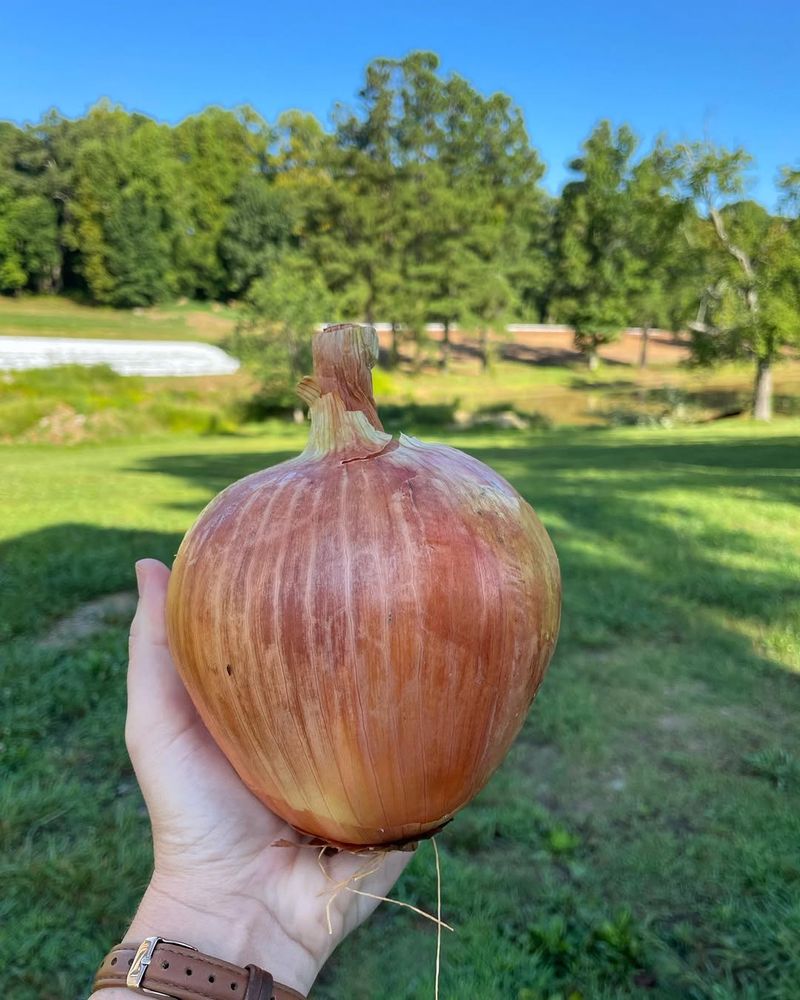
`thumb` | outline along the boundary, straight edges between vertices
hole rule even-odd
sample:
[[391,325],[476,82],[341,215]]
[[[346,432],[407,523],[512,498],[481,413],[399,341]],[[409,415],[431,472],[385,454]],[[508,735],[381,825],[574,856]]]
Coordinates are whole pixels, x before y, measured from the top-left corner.
[[165,618],[165,607],[169,570],[161,562],[146,558],[136,564],[139,601],[130,632],[128,677],[127,681],[128,703],[126,739],[132,758],[147,749],[155,749],[185,729],[197,717],[194,708],[176,669],[168,648]]

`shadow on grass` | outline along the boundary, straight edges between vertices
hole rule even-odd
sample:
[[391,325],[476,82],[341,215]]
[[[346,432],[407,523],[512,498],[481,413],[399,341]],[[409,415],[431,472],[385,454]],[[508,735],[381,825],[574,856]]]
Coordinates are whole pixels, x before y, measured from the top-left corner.
[[[251,452],[216,454],[211,455],[192,453],[186,454],[158,455],[142,461],[127,471],[138,473],[146,472],[174,476],[194,485],[199,485],[208,491],[208,500],[234,482],[263,469],[297,457],[298,451],[266,451],[262,453]],[[172,504],[173,509],[195,510],[199,515],[202,505],[187,503]]]
[[[720,614],[767,626],[782,622],[789,624],[800,599],[800,577],[790,569],[785,552],[771,550],[768,542],[735,526],[721,527],[713,515],[714,498],[746,498],[748,503],[800,501],[797,440],[791,436],[758,441],[745,435],[716,440],[660,442],[654,437],[634,440],[583,433],[557,432],[546,439],[531,435],[506,436],[515,446],[466,448],[476,457],[500,471],[530,500],[551,531],[563,568],[565,603],[562,643],[574,640],[595,647],[631,634],[647,637],[698,635],[698,624],[721,639]],[[142,463],[138,470],[174,475],[214,493],[258,468],[293,457],[289,452],[264,454],[186,455],[159,456]],[[742,656],[752,657],[751,641],[730,633]],[[658,496],[666,491],[680,496],[663,505]],[[705,613],[714,613],[716,625]]]
[[75,1000],[89,995],[93,971],[111,943],[121,938],[151,873],[152,861],[148,821],[124,745],[125,687],[129,615],[113,612],[72,635],[63,629],[55,641],[41,643],[49,623],[100,595],[135,589],[133,561],[148,554],[169,562],[179,540],[175,534],[96,527],[66,523],[17,537],[0,545],[0,772],[0,856],[3,932],[0,936],[0,966],[3,970],[3,996],[23,1000],[59,997]]
[[[749,412],[752,404],[752,391],[749,387],[733,388],[715,386],[701,387],[689,387],[677,385],[651,386],[636,385],[634,374],[628,379],[599,381],[587,376],[574,377],[570,383],[570,388],[578,392],[602,392],[607,399],[628,406],[632,415],[641,412],[643,407],[659,405],[674,407],[681,404],[706,411],[716,411],[715,419]],[[800,397],[791,393],[775,393],[773,397],[774,413],[778,416],[797,416],[800,412]]]
[[[493,340],[490,346],[493,355],[504,360],[530,366],[549,367],[586,366],[586,359],[576,348],[551,345],[532,345],[513,340]],[[478,339],[457,339],[450,342],[449,354],[451,361],[461,361],[482,362],[483,352]],[[400,344],[397,362],[413,368],[417,361],[411,341]],[[440,365],[439,343],[431,345],[432,349],[429,356],[423,361],[423,368],[438,369]],[[381,347],[379,362],[385,368],[391,368],[391,356],[388,349]],[[631,367],[629,362],[604,357],[603,363],[610,367]]]
[[[586,358],[577,349],[561,347],[524,344],[517,342],[507,342],[499,345],[498,350],[504,360],[540,367],[562,367],[577,366],[586,367]],[[632,368],[631,364],[626,361],[603,357],[603,364],[608,367],[619,367]]]
[[[503,432],[504,439],[515,443],[491,448],[469,446],[469,430],[459,446],[509,477],[535,506],[552,493],[559,495],[559,485],[544,478],[541,473],[560,474],[574,469],[584,473],[615,473],[630,472],[625,489],[648,491],[673,486],[695,489],[710,485],[733,488],[763,487],[771,495],[777,493],[800,501],[800,438],[793,436],[756,440],[745,434],[727,437],[724,441],[682,439],[678,444],[659,441],[659,432],[642,439],[608,438],[601,430],[553,431],[546,439],[533,434]],[[241,477],[297,456],[298,451],[266,451],[262,454],[249,452],[212,455],[192,454],[159,455],[135,465],[131,471],[173,475],[215,494]],[[592,492],[601,508],[614,491],[599,479],[588,479],[579,489]],[[450,405],[430,407],[438,415],[449,413]],[[429,408],[423,406],[418,416],[423,424]],[[434,440],[437,432],[434,427],[428,440]],[[454,434],[447,432],[448,443]]]
[[149,555],[170,564],[180,541],[180,535],[144,530],[129,530],[65,523],[38,530],[0,543],[0,641],[16,634],[38,630],[43,622],[64,615],[83,602],[102,595],[126,589],[135,589],[134,561]]
[[[592,633],[592,622],[614,623],[619,631],[657,632],[670,616],[686,628],[697,612],[706,608],[761,620],[765,625],[790,613],[800,599],[800,577],[792,568],[788,553],[738,526],[722,527],[716,517],[715,501],[744,497],[748,503],[800,501],[800,462],[797,439],[790,437],[758,441],[744,436],[717,441],[654,443],[652,439],[604,441],[566,435],[558,445],[470,450],[477,458],[497,468],[528,498],[551,529],[565,576],[565,628],[579,621]],[[739,555],[786,568],[785,572],[734,563]],[[577,604],[575,616],[570,615],[570,602]]]
[[[760,657],[739,627],[791,629],[800,608],[800,578],[784,551],[756,534],[720,522],[715,515],[714,502],[737,498],[753,504],[800,501],[797,440],[789,436],[759,441],[745,435],[716,440],[665,442],[654,436],[634,440],[591,433],[554,432],[545,438],[534,435],[505,436],[515,445],[467,447],[471,454],[500,471],[530,500],[550,530],[560,558],[564,581],[564,609],[561,644],[597,649],[635,638],[640,641],[694,643],[703,648],[718,648],[735,685],[740,668],[773,666],[794,682],[784,665]],[[159,456],[144,462],[139,469],[174,475],[214,493],[260,467],[293,457],[282,452],[259,456],[248,453],[209,457],[190,455]],[[698,670],[709,670],[709,658],[700,657]],[[736,622],[736,628],[721,624],[724,617]],[[668,504],[660,501],[665,492],[671,495]]]

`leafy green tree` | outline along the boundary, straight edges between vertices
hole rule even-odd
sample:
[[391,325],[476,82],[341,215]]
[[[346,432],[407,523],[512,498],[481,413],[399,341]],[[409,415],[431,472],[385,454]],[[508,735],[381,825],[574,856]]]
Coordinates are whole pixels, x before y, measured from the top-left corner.
[[16,230],[13,217],[13,195],[8,187],[0,186],[0,291],[6,293],[19,291],[24,288],[27,281],[27,275],[24,269],[20,256],[16,238]]
[[159,205],[151,198],[148,188],[141,184],[135,183],[127,186],[118,199],[104,226],[104,234],[106,238],[105,265],[112,284],[108,297],[109,304],[118,307],[128,307],[153,303],[164,297],[168,291],[167,278],[170,266],[169,244],[162,227],[162,214]]
[[254,279],[267,274],[291,239],[294,225],[285,193],[261,175],[247,175],[240,182],[232,198],[230,209],[220,240],[220,256],[227,272],[226,286],[233,295],[239,296],[247,291]]
[[39,124],[20,129],[8,123],[0,123],[0,185],[5,191],[9,200],[0,226],[5,234],[0,238],[10,247],[5,252],[7,276],[10,268],[17,272],[15,281],[6,283],[6,288],[25,288],[41,292],[59,291],[62,285],[65,250],[63,228],[67,205],[71,195],[71,169],[78,124],[65,120],[55,113],[48,113]]
[[295,390],[300,379],[311,371],[311,339],[317,325],[327,320],[332,306],[330,294],[321,276],[313,269],[307,257],[288,251],[267,274],[254,282],[246,299],[242,318],[228,345],[229,349],[255,372],[261,387],[255,402],[260,413],[293,409],[296,420],[302,420],[302,413]]
[[293,221],[293,236],[302,244],[318,229],[324,229],[328,222],[328,198],[333,182],[331,168],[334,136],[326,131],[314,115],[296,110],[282,112],[272,130],[272,142],[265,171],[281,194],[287,211]]
[[526,240],[525,252],[516,257],[511,272],[511,279],[520,299],[520,317],[530,317],[531,321],[546,322],[550,319],[556,259],[557,255],[554,242],[555,222],[560,199],[549,195],[541,189],[537,189],[537,200],[522,214],[521,223],[523,235]]
[[16,125],[11,122],[5,121],[0,121],[0,176],[5,177],[6,173],[12,168],[13,162],[13,153],[20,130]]
[[74,157],[74,175],[65,235],[68,245],[75,255],[75,269],[83,280],[91,298],[96,302],[110,303],[115,283],[107,265],[108,246],[105,230],[111,206],[116,206],[128,166],[125,145],[132,125],[129,115],[121,109],[102,104],[93,108],[83,122]]
[[398,107],[397,72],[403,73],[402,62],[380,59],[368,65],[364,85],[358,94],[359,104],[356,111],[338,106],[335,116],[335,139],[330,158],[333,185],[328,194],[329,226],[319,232],[316,241],[317,258],[329,262],[326,275],[344,316],[362,316],[370,323],[385,315],[399,330],[398,308],[400,287],[399,247],[404,235],[400,216],[401,178],[398,143]]
[[426,305],[422,319],[441,324],[443,329],[439,363],[442,370],[446,371],[449,367],[451,347],[451,328],[467,328],[472,321],[469,304],[474,256],[464,237],[470,228],[470,204],[465,202],[461,193],[453,186],[440,182],[432,186],[435,192],[432,203],[425,208],[424,226],[427,231],[425,258],[417,270]]
[[[396,169],[395,230],[390,236],[392,253],[387,259],[393,269],[383,287],[383,299],[390,304],[395,339],[399,330],[415,347],[414,366],[417,371],[421,368],[428,345],[427,322],[441,319],[431,308],[441,287],[440,279],[443,257],[452,255],[447,253],[447,209],[458,206],[458,192],[448,185],[448,177],[441,158],[446,104],[446,85],[439,73],[439,59],[434,53],[412,52],[402,60],[383,60],[394,96],[391,101],[391,159]],[[448,318],[444,315],[445,329],[449,335]]]
[[796,228],[787,217],[771,217],[763,207],[751,201],[740,200],[745,188],[745,172],[752,158],[741,148],[733,151],[704,142],[679,147],[684,169],[683,192],[702,209],[697,231],[699,245],[705,260],[705,281],[694,320],[690,323],[695,357],[702,363],[712,363],[721,359],[752,359],[756,367],[753,401],[753,416],[761,421],[772,418],[772,369],[785,345],[800,346],[800,245]]
[[505,95],[482,96],[457,74],[442,78],[436,54],[417,51],[400,60],[379,59],[369,65],[357,110],[338,113],[333,168],[334,186],[332,222],[328,239],[344,244],[321,256],[336,261],[332,287],[340,284],[354,292],[347,304],[369,320],[384,316],[392,322],[394,358],[401,335],[415,343],[417,367],[421,362],[426,342],[426,322],[440,322],[445,327],[440,364],[449,362],[449,328],[469,324],[483,329],[483,340],[517,298],[516,284],[535,290],[545,254],[536,252],[535,214],[541,215],[544,201],[537,185],[543,167],[530,145],[520,113]]
[[616,339],[629,322],[632,290],[635,284],[638,265],[631,238],[631,219],[628,189],[637,139],[626,124],[615,130],[608,121],[602,121],[583,145],[583,154],[569,166],[580,178],[567,184],[562,194],[556,225],[557,260],[555,281],[556,293],[553,308],[560,320],[573,326],[577,346],[586,357],[590,368],[597,367],[599,347]]
[[11,123],[0,122],[0,292],[15,292],[25,286],[26,275],[17,256],[12,222],[10,218],[14,195],[11,185],[13,166],[13,149],[18,131]]
[[170,155],[171,139],[168,127],[104,104],[93,108],[87,117],[74,158],[74,192],[70,202],[67,237],[76,257],[76,266],[95,301],[119,306],[146,305],[177,289],[172,263],[178,224],[176,212],[180,206],[178,164]]
[[493,366],[493,356],[489,336],[491,331],[498,333],[502,330],[518,300],[502,262],[495,262],[488,260],[475,260],[473,266],[469,302],[470,311],[478,325],[481,363],[484,371],[489,371]]
[[511,312],[523,303],[532,304],[544,291],[547,281],[544,247],[547,205],[539,184],[544,168],[530,141],[521,112],[506,94],[482,95],[456,73],[446,83],[445,144],[441,155],[448,174],[448,185],[460,193],[462,230],[458,237],[469,251],[469,259],[464,258],[462,276],[466,279],[465,310],[480,332],[482,361],[485,368],[490,364],[488,331],[500,332]]
[[176,214],[180,221],[175,252],[176,284],[183,294],[212,299],[228,294],[226,267],[219,250],[234,199],[245,176],[265,171],[272,132],[260,116],[247,107],[231,111],[210,107],[178,124],[172,131],[174,155],[180,167],[180,190],[176,194]]
[[54,271],[58,266],[60,258],[58,239],[56,210],[51,201],[39,194],[31,194],[14,199],[6,214],[6,239],[11,243],[11,255],[16,261],[24,280],[21,286],[40,292],[45,292],[49,290]]
[[688,321],[695,303],[694,276],[698,263],[695,257],[687,252],[685,229],[692,224],[695,213],[692,205],[675,196],[674,186],[680,175],[680,159],[660,140],[653,150],[634,167],[626,184],[627,210],[630,216],[629,237],[634,261],[630,284],[629,317],[641,330],[640,367],[646,367],[651,328],[681,329]]
[[782,207],[786,216],[791,219],[791,225],[794,230],[800,225],[800,167],[795,168],[784,165],[780,174],[779,184],[782,194]]

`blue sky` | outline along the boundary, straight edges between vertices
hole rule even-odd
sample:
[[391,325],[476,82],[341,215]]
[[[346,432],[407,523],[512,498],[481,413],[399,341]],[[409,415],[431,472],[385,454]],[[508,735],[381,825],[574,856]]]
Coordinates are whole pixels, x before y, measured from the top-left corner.
[[565,165],[593,125],[601,116],[630,123],[647,144],[662,130],[675,140],[707,136],[722,144],[744,144],[756,157],[752,193],[770,206],[776,202],[774,180],[782,163],[800,164],[800,5],[797,1],[681,0],[668,4],[626,0],[540,4],[510,0],[479,3],[474,0],[388,0],[290,3],[193,0],[140,0],[136,3],[77,0],[72,4],[0,0],[0,119],[35,120],[50,106],[76,116],[102,96],[172,123],[208,104],[250,103],[269,119],[288,107],[301,107],[326,120],[334,102],[352,100],[367,62],[378,55],[398,56],[418,47],[439,52],[445,70],[457,70],[482,91],[505,90],[523,108],[531,138],[548,166],[545,185],[556,192],[566,177]]

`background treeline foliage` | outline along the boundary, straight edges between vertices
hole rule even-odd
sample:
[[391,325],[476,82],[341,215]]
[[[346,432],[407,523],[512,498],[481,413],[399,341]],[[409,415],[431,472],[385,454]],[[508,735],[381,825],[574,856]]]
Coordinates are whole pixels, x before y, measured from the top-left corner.
[[336,105],[330,130],[308,114],[289,110],[271,125],[247,106],[232,111],[211,107],[173,127],[103,102],[75,121],[51,112],[35,125],[0,124],[0,293],[68,291],[91,302],[130,308],[174,296],[248,300],[253,330],[260,303],[269,303],[268,329],[278,302],[290,302],[296,316],[324,303],[333,317],[391,322],[395,358],[404,339],[420,363],[424,356],[426,323],[444,324],[439,363],[447,368],[451,327],[476,331],[484,365],[491,365],[489,330],[500,331],[511,318],[569,323],[588,362],[626,326],[691,328],[698,358],[749,357],[756,363],[757,387],[768,398],[770,364],[800,331],[800,237],[797,220],[798,172],[783,172],[784,214],[773,216],[744,196],[748,155],[702,143],[671,148],[661,141],[645,152],[630,128],[601,121],[584,142],[560,198],[553,198],[539,185],[544,169],[518,109],[506,94],[482,95],[458,74],[442,75],[436,55],[418,51],[403,58],[372,61],[354,106]]

